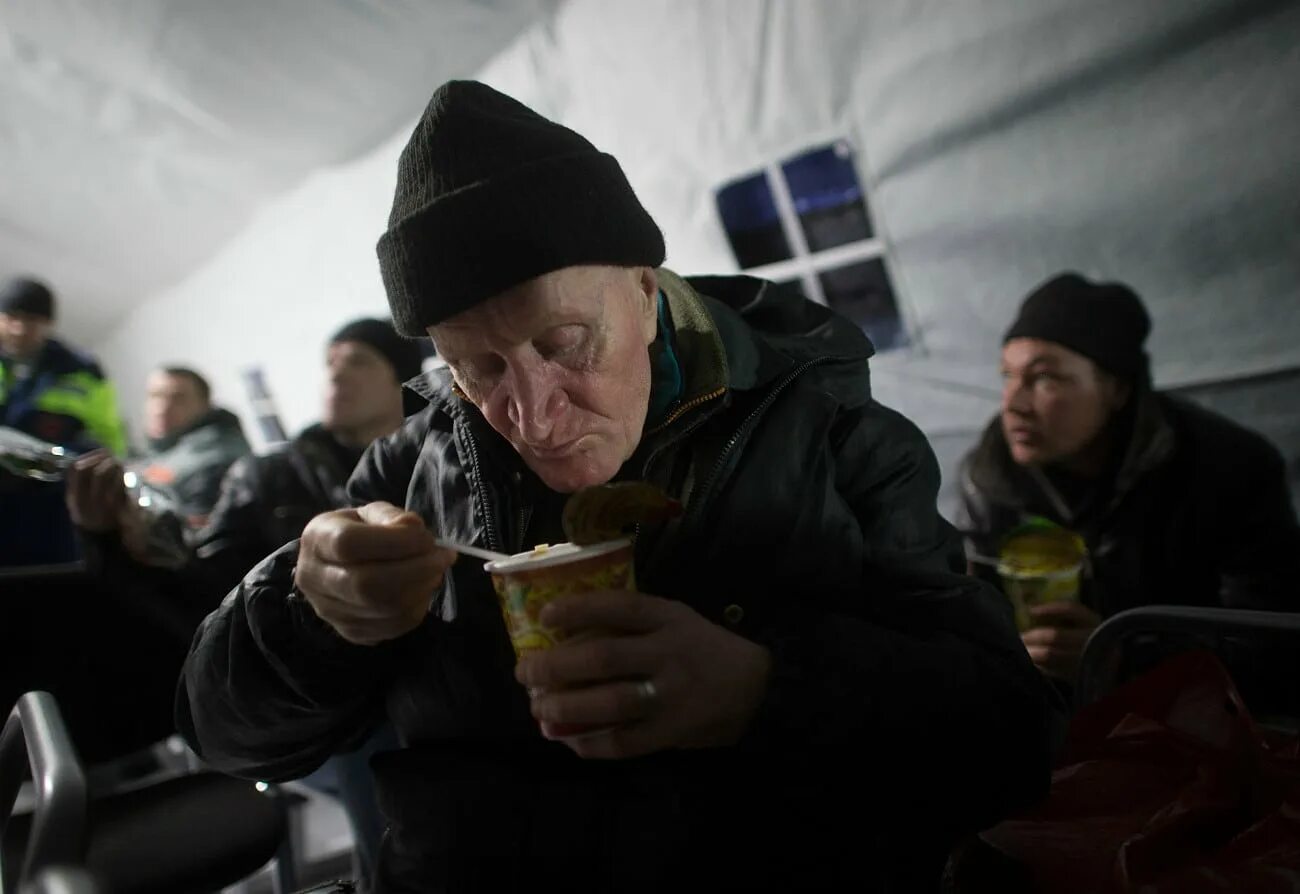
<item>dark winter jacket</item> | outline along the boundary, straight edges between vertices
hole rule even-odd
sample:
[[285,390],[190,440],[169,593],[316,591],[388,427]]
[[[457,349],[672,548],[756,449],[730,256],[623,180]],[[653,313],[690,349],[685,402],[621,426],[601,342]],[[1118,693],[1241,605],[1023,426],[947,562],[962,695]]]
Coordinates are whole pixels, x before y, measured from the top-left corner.
[[996,556],[999,539],[1030,515],[1039,515],[1078,531],[1090,551],[1081,596],[1103,619],[1128,608],[1158,604],[1258,608],[1291,611],[1300,609],[1300,526],[1289,498],[1283,459],[1264,438],[1198,406],[1144,388],[1138,391],[1121,442],[1126,446],[1111,472],[1076,493],[1054,486],[1052,472],[1029,472],[1012,462],[999,420],[995,419],[963,466],[961,481],[962,511],[957,523],[978,553]]
[[[684,501],[684,516],[637,536],[636,575],[642,591],[681,599],[705,617],[771,649],[774,668],[767,697],[744,740],[734,747],[605,763],[584,761],[541,737],[513,672],[514,658],[488,578],[472,560],[454,565],[427,621],[409,635],[371,648],[342,641],[292,589],[296,545],[288,545],[255,569],[201,627],[184,670],[177,706],[178,728],[206,760],[231,773],[273,780],[301,775],[390,717],[407,748],[375,760],[381,803],[391,823],[378,871],[380,892],[493,891],[560,882],[573,891],[760,890],[926,890],[952,838],[986,824],[1043,793],[1048,774],[1049,720],[1045,688],[1017,639],[1007,607],[995,591],[963,575],[958,538],[935,510],[938,468],[921,432],[871,398],[867,372],[870,344],[854,327],[825,309],[748,278],[681,279],[661,271],[686,384],[665,422],[649,429],[619,477],[653,480]],[[382,500],[409,507],[446,538],[510,552],[528,543],[536,484],[513,451],[438,372],[420,383],[432,405],[369,450],[348,487],[353,504]]]

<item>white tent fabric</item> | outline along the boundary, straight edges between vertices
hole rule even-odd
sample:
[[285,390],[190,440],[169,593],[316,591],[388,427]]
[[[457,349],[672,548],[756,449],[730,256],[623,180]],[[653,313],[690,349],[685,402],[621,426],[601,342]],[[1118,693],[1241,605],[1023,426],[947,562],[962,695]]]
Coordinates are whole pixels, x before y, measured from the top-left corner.
[[[717,186],[774,160],[842,136],[851,142],[916,346],[872,361],[879,395],[916,419],[933,438],[947,472],[996,407],[998,340],[1024,293],[1039,280],[1062,268],[1127,281],[1145,296],[1156,323],[1150,346],[1161,385],[1211,387],[1214,405],[1269,435],[1293,460],[1299,455],[1300,281],[1300,6],[1287,0],[960,0],[650,0],[569,0],[481,71],[482,78],[581,131],[616,156],[668,238],[669,264],[685,274],[736,269],[712,200]],[[262,363],[292,426],[313,418],[321,340],[343,318],[384,308],[372,247],[383,227],[398,150],[433,84],[430,79],[406,110],[406,127],[367,158],[322,174],[267,209],[210,263],[142,307],[98,346],[129,396],[151,363],[183,355],[212,370],[231,401],[238,368]]]
[[1271,436],[1295,465],[1300,454],[1300,81],[1300,5],[1286,0],[1162,2],[1051,0],[1031,4],[1005,0],[712,4],[681,0],[618,16],[603,45],[619,49],[647,39],[654,52],[640,57],[583,51],[605,16],[602,3],[569,3],[550,28],[527,35],[528,52],[513,52],[488,74],[610,148],[626,163],[668,235],[670,262],[689,270],[715,269],[728,261],[711,195],[725,179],[841,135],[853,142],[876,224],[885,235],[889,268],[914,328],[917,347],[873,360],[877,394],[918,421],[937,448],[947,479],[996,406],[998,343],[1022,296],[1044,277],[1066,268],[1130,283],[1146,298],[1156,325],[1149,345],[1159,385],[1211,388],[1206,402]]
[[525,0],[495,3],[470,0],[275,0],[141,0],[107,3],[96,0],[6,0],[0,7],[0,275],[31,271],[47,277],[70,306],[63,327],[74,340],[93,340],[135,305],[188,274],[247,224],[256,207],[301,181],[311,171],[368,153],[406,122],[427,97],[430,83],[454,72],[474,71],[555,1]]

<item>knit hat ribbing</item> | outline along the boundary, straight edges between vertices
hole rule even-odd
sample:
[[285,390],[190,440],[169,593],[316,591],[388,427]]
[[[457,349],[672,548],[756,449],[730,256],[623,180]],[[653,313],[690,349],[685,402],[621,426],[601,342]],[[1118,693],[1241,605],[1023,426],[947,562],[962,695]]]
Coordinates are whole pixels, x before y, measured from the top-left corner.
[[401,337],[388,321],[371,318],[363,318],[347,323],[330,338],[330,344],[348,341],[363,343],[382,355],[393,368],[397,382],[401,384],[420,374],[422,366],[422,356],[419,345],[415,341]]
[[1004,342],[1017,338],[1036,338],[1060,344],[1088,358],[1104,369],[1127,380],[1134,380],[1146,374],[1148,362],[1143,346],[1151,328],[1150,318],[1138,295],[1122,283],[1095,283],[1076,273],[1064,273],[1047,280],[1034,289],[1022,304],[1017,318],[1005,335]]
[[388,230],[377,244],[380,266],[396,328],[406,336],[421,336],[432,326],[524,281],[565,267],[586,264],[622,266],[660,266],[666,257],[662,234],[635,195],[616,160],[573,131],[548,120],[512,98],[476,81],[451,81],[437,89],[399,160],[397,185]]

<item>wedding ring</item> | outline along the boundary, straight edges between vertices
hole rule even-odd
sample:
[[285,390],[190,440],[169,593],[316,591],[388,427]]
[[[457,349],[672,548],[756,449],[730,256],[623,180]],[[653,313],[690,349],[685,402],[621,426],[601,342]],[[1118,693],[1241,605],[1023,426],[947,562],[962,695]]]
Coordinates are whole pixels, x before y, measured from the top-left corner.
[[657,688],[651,679],[646,679],[640,681],[637,685],[637,691],[643,701],[648,702],[653,702],[657,700],[658,696]]

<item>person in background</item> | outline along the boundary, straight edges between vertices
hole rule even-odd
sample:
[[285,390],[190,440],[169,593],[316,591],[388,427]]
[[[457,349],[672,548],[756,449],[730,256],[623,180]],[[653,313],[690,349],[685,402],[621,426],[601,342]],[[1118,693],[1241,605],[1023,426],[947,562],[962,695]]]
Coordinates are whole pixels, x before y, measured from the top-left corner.
[[[348,485],[349,509],[317,515],[297,540],[258,563],[199,629],[177,693],[177,726],[199,754],[220,770],[257,779],[293,778],[388,719],[404,746],[373,761],[387,825],[378,868],[378,892],[490,891],[563,886],[576,891],[924,890],[935,887],[951,841],[1042,795],[1048,780],[1051,721],[1047,688],[1020,646],[1004,599],[964,573],[958,535],[937,513],[938,466],[921,432],[871,397],[867,363],[873,347],[858,327],[824,307],[750,277],[682,278],[663,268],[665,241],[614,159],[577,134],[479,82],[452,81],[436,91],[400,159],[392,214],[378,251],[391,309],[402,334],[431,337],[448,368],[417,380],[430,406],[369,448]],[[564,539],[561,517],[569,493],[615,480],[649,481],[686,506],[681,518],[642,527],[636,539],[636,592],[587,592],[547,606],[542,621],[574,636],[517,662],[483,563],[455,559],[440,537],[508,553]]]
[[[69,477],[69,511],[91,544],[86,552],[132,610],[188,641],[201,621],[252,566],[284,544],[296,540],[312,516],[346,505],[345,487],[365,448],[374,440],[393,433],[425,401],[401,385],[421,372],[422,352],[416,341],[400,337],[387,320],[364,318],[347,323],[330,338],[325,351],[326,384],[321,421],[266,455],[240,457],[228,469],[207,522],[191,539],[193,556],[181,569],[148,568],[121,538],[125,513],[130,511],[121,481],[121,466],[112,457],[90,456],[78,462]],[[397,744],[389,726],[338,747],[339,755],[307,782],[336,794],[346,809],[354,832],[362,876],[367,877],[375,860],[382,829],[367,761],[372,753]]]
[[228,410],[212,406],[210,385],[206,379],[193,369],[180,366],[167,366],[155,370],[147,381],[145,407],[145,433],[148,439],[148,453],[129,465],[143,483],[163,491],[172,497],[188,529],[202,528],[220,493],[222,479],[232,462],[252,452],[237,416]]
[[362,318],[346,324],[331,337],[325,355],[327,382],[321,421],[303,430],[293,441],[266,455],[236,461],[223,482],[221,495],[209,522],[195,541],[199,561],[222,566],[223,596],[250,568],[273,550],[298,538],[309,520],[317,514],[346,504],[345,486],[368,444],[397,430],[408,412],[416,410],[423,402],[415,393],[402,389],[402,383],[420,374],[422,354],[417,342],[399,336],[388,321]]
[[[46,285],[31,278],[15,278],[0,286],[0,424],[76,453],[101,447],[119,456],[125,454],[126,440],[113,389],[95,360],[52,337],[56,315],[56,298]],[[0,471],[0,565],[41,565],[75,561],[78,557],[77,541],[63,505],[63,485],[24,479]]]
[[1144,344],[1152,325],[1141,299],[1124,284],[1094,282],[1074,273],[1062,273],[1032,290],[1005,336],[1002,352],[1002,409],[963,463],[960,482],[961,506],[957,523],[975,554],[996,557],[1002,537],[1032,517],[1045,518],[1082,536],[1088,553],[1079,603],[1057,602],[1030,609],[1035,625],[1021,636],[1033,660],[1045,673],[1068,683],[1075,678],[1085,642],[1101,620],[1129,608],[1159,604],[1242,607],[1292,611],[1300,609],[1300,528],[1289,496],[1282,457],[1263,437],[1196,405],[1153,389]]

